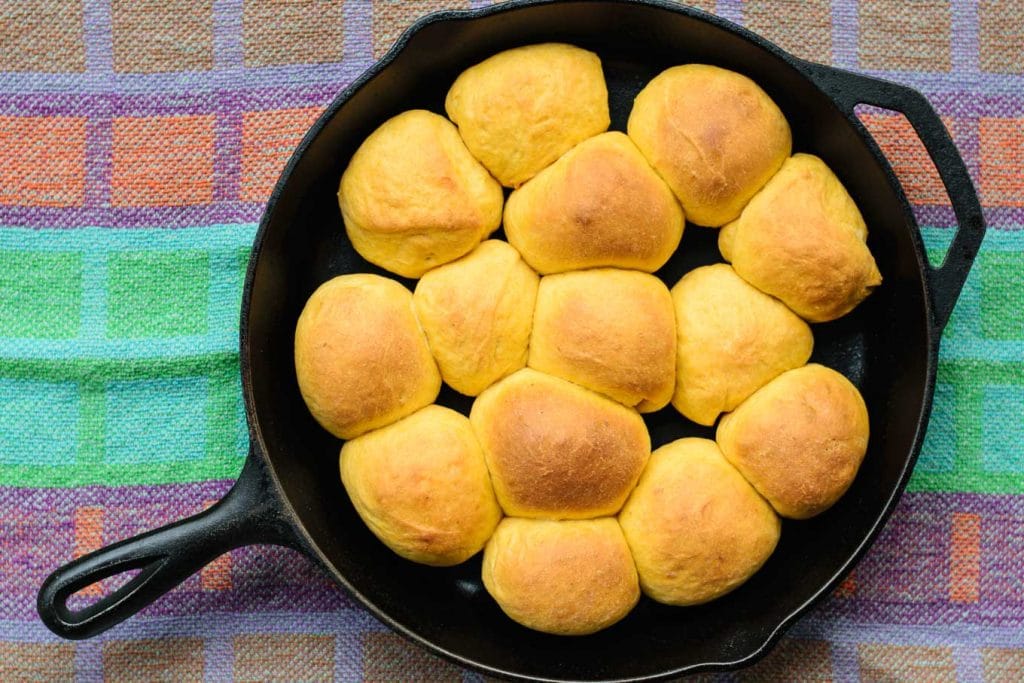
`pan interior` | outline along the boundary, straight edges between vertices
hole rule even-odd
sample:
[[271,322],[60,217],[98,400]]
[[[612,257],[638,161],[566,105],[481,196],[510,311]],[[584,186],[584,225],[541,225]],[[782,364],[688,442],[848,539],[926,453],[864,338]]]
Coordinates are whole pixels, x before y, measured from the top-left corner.
[[[864,141],[830,101],[784,59],[755,42],[704,20],[698,12],[622,3],[578,2],[555,5],[530,5],[480,17],[430,23],[413,36],[393,62],[339,104],[283,180],[269,210],[255,260],[247,317],[248,335],[243,371],[251,372],[251,408],[269,460],[288,499],[331,572],[392,623],[462,661],[496,671],[543,678],[618,679],[654,676],[695,666],[733,663],[758,650],[785,619],[832,581],[879,522],[911,456],[927,389],[928,329],[918,253],[902,200]],[[340,273],[383,272],[361,259],[347,242],[336,201],[337,182],[355,148],[380,122],[408,108],[425,108],[441,113],[447,88],[462,69],[504,48],[544,41],[566,41],[596,51],[602,59],[611,97],[612,129],[624,130],[633,98],[650,78],[668,66],[690,62],[710,63],[744,72],[768,91],[791,121],[796,150],[817,153],[833,168],[859,204],[870,230],[869,243],[885,279],[884,285],[849,317],[816,327],[814,359],[843,372],[861,388],[870,409],[872,433],[868,455],[853,487],[833,509],[809,522],[785,522],[780,545],[766,566],[738,591],[705,606],[673,609],[644,599],[626,619],[606,631],[583,638],[559,638],[528,631],[507,619],[484,591],[479,578],[479,557],[452,569],[427,568],[402,560],[376,541],[355,514],[341,486],[337,466],[339,444],[315,424],[299,397],[292,361],[294,324],[306,299],[320,283]],[[688,226],[677,254],[658,274],[670,286],[694,266],[720,261],[715,231]],[[685,435],[712,436],[712,430],[688,423],[670,408],[646,417],[655,446]],[[471,401],[445,388],[439,401],[466,413]]]

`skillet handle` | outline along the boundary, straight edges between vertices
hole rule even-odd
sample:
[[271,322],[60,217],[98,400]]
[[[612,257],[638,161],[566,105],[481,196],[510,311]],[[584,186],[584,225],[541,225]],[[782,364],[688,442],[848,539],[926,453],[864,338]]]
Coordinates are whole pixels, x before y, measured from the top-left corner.
[[958,227],[943,263],[938,267],[927,267],[927,276],[933,300],[933,324],[938,331],[945,327],[982,242],[986,228],[980,202],[965,165],[940,118],[926,98],[914,89],[895,83],[835,68],[803,61],[801,68],[820,88],[830,96],[850,119],[856,121],[854,109],[857,104],[870,104],[903,113],[919,136],[936,167],[952,204]]
[[[144,608],[220,555],[234,548],[255,543],[268,543],[297,546],[295,531],[283,516],[278,499],[264,465],[251,450],[237,482],[222,500],[197,515],[114,544],[79,558],[53,572],[43,583],[38,596],[37,609],[43,623],[58,636],[70,639],[82,639],[94,636],[114,626]],[[124,585],[84,608],[73,611],[66,605],[70,595],[106,578],[131,570],[141,571]]]

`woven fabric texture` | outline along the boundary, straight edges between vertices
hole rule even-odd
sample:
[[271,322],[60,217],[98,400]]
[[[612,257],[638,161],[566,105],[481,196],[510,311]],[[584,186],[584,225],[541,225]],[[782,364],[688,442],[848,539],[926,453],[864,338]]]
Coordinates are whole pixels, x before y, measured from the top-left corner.
[[[223,556],[135,618],[91,641],[59,642],[35,615],[35,593],[48,571],[90,550],[200,510],[225,494],[248,449],[238,374],[238,305],[252,237],[271,188],[301,134],[336,94],[378,58],[414,18],[435,8],[479,6],[470,1],[72,0],[0,0],[0,681],[480,680],[387,631],[296,552],[248,547]],[[943,341],[934,411],[922,457],[896,513],[869,554],[835,594],[798,623],[764,662],[722,680],[1022,681],[1024,671],[1024,1],[705,0],[701,6],[767,36],[798,55],[903,82],[925,93],[945,120],[979,190],[990,230]],[[931,253],[940,258],[955,228],[953,213],[932,165],[904,117],[873,109],[863,117],[896,169],[911,199]]]

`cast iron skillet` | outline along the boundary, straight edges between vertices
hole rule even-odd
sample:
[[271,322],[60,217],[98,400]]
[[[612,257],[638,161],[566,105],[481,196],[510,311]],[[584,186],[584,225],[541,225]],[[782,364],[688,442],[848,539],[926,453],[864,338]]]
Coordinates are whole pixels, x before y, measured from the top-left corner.
[[[250,543],[290,545],[311,557],[383,622],[436,653],[483,672],[532,680],[573,679],[650,680],[689,672],[742,667],[764,654],[792,622],[838,583],[871,544],[901,494],[920,447],[931,406],[939,339],[986,229],[979,204],[964,165],[935,111],[919,93],[898,85],[798,60],[760,37],[713,16],[665,2],[523,0],[481,10],[437,13],[418,21],[388,55],[342,93],[306,135],[277,184],[256,237],[242,301],[240,359],[252,448],[238,481],[222,501],[201,514],[84,556],[53,573],[41,587],[37,608],[44,623],[61,637],[88,638],[128,618],[223,552]],[[530,632],[507,619],[481,587],[479,557],[451,569],[428,568],[400,559],[377,541],[355,514],[338,480],[338,442],[316,425],[300,399],[293,368],[293,329],[302,305],[318,284],[335,275],[355,271],[381,272],[359,258],[345,237],[335,197],[339,177],[356,147],[381,121],[406,109],[420,107],[443,113],[443,96],[459,71],[504,48],[545,41],[565,41],[596,51],[602,58],[610,91],[613,128],[623,130],[635,94],[653,76],[668,66],[689,62],[714,63],[749,75],[772,95],[792,124],[795,149],[817,153],[835,170],[861,208],[870,230],[869,242],[885,284],[850,316],[815,328],[815,360],[840,370],[861,388],[870,411],[872,434],[867,458],[852,488],[832,510],[808,522],[785,522],[779,547],[764,568],[740,589],[703,607],[671,608],[644,599],[624,621],[601,633],[575,639]],[[930,267],[908,204],[891,168],[852,112],[857,103],[868,103],[905,113],[933,158],[951,199],[959,226],[943,266]],[[670,285],[693,266],[719,261],[715,231],[690,226],[677,253],[658,274]],[[90,584],[130,569],[142,570],[129,582],[84,610],[69,610],[67,597]],[[685,435],[713,436],[667,409],[646,417],[655,446]],[[466,412],[470,402],[446,389],[440,402]]]

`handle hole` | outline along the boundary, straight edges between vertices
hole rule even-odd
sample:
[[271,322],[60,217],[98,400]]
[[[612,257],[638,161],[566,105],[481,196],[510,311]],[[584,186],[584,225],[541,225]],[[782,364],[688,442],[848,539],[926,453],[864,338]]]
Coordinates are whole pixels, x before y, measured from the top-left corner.
[[[923,235],[930,263],[934,267],[941,265],[957,225],[950,199],[937,169],[926,149],[910,122],[902,113],[871,105],[859,104],[854,108],[854,113],[872,136],[892,167],[912,207],[915,217]],[[943,123],[952,135],[953,120],[943,117]]]
[[133,579],[140,574],[142,568],[132,568],[87,585],[81,588],[67,598],[66,603],[67,609],[73,612],[80,612],[91,607],[129,583]]

